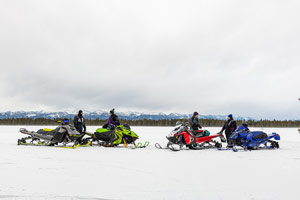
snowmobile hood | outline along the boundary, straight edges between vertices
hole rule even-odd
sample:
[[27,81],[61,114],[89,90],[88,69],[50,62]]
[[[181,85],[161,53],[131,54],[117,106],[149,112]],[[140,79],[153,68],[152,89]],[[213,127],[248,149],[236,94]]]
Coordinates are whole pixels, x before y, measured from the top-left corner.
[[111,132],[111,130],[103,128],[100,128],[96,129],[96,132],[101,133],[107,132]]
[[235,132],[240,131],[249,131],[249,128],[245,126],[241,125],[243,126],[238,126],[238,127],[235,131]]
[[130,136],[134,138],[139,138],[137,134],[129,128],[125,126],[121,125],[120,125],[115,128],[118,129],[116,128],[122,129],[124,135],[126,135]]

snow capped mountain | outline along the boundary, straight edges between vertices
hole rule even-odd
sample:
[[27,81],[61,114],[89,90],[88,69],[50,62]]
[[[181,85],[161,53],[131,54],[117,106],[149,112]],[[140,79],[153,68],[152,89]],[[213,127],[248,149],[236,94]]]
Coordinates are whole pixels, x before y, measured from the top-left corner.
[[[5,112],[0,112],[0,119],[13,118],[34,118],[32,119],[41,118],[53,119],[58,118],[73,118],[77,111],[75,112],[66,111],[62,112],[56,112],[34,111],[18,111],[14,112],[9,111]],[[170,114],[160,113],[152,113],[130,112],[117,112],[118,115],[120,119],[133,120],[147,119],[150,120],[173,119],[186,119],[191,117],[193,115],[189,114],[171,113]],[[106,111],[85,111],[84,114],[85,118],[90,119],[99,119],[103,120],[108,118],[110,114]],[[200,118],[205,119],[212,119],[225,120],[227,116],[219,115],[199,115]],[[249,119],[253,120],[255,119],[244,117],[236,117],[237,120],[242,120]]]

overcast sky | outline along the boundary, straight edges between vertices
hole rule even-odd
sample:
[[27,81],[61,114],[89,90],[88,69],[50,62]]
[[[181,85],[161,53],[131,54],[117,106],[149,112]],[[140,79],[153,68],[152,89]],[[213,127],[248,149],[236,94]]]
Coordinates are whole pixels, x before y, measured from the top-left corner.
[[196,110],[202,114],[230,114],[262,118],[292,119],[300,117],[300,74],[300,1],[276,0],[268,1],[212,0],[202,1],[198,0],[166,1],[162,0],[136,1],[130,0],[82,1],[72,0],[30,1],[0,0],[0,93],[1,97],[0,111],[33,110],[59,111],[80,108],[86,110],[107,110],[114,107],[119,111],[168,112],[190,113]]

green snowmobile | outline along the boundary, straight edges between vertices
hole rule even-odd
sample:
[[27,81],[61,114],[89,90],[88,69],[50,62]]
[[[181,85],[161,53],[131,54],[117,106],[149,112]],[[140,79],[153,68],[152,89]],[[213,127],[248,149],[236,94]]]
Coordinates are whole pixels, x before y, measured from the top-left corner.
[[133,131],[132,131],[130,126],[126,124],[122,125],[120,125],[110,129],[108,128],[99,128],[93,133],[87,133],[85,134],[92,137],[88,138],[91,142],[96,142],[101,146],[110,147],[114,147],[119,145],[123,144],[127,149],[129,144],[133,144],[135,148],[143,148],[149,145],[149,142],[145,142],[145,144],[140,143],[136,144],[136,140],[139,138],[137,134]]

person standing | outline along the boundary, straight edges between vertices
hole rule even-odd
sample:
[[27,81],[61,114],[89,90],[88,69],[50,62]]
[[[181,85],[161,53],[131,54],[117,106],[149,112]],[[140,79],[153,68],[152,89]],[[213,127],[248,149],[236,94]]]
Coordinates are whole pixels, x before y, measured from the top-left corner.
[[78,114],[74,116],[74,126],[78,132],[82,133],[81,134],[86,132],[86,126],[85,119],[83,115],[83,111],[81,110],[79,110]]
[[227,141],[228,146],[232,145],[231,144],[230,137],[232,133],[236,130],[237,126],[236,122],[233,118],[233,115],[231,114],[229,114],[227,118],[227,120],[224,124],[220,132],[220,134],[222,134],[224,130],[225,132],[225,133]]

